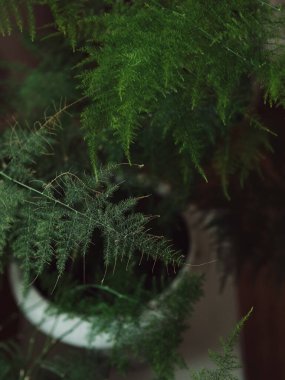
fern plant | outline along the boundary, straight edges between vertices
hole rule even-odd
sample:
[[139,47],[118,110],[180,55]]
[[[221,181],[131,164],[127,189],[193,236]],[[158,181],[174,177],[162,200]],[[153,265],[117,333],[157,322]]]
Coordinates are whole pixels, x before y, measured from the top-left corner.
[[[107,379],[109,370],[107,358],[94,352],[68,353],[67,357],[63,358],[53,355],[49,358],[46,354],[58,343],[46,341],[41,352],[33,361],[29,353],[27,356],[21,349],[16,342],[10,342],[0,346],[0,380],[24,380],[28,375],[31,380],[37,380],[39,375],[42,380],[53,378],[54,380],[61,379],[80,380],[83,378],[100,380]],[[222,341],[222,353],[210,351],[209,356],[218,367],[215,369],[204,369],[192,373],[190,378],[193,380],[236,380],[235,370],[240,367],[234,353],[234,344],[238,340],[242,328],[251,314],[252,309],[234,328],[229,337]],[[28,353],[33,352],[33,339],[30,339]]]
[[[48,272],[47,292],[54,291],[54,299],[64,311],[72,314],[75,303],[83,318],[92,319],[92,315],[98,313],[102,316],[101,323],[94,323],[94,334],[111,326],[117,342],[112,361],[124,368],[127,350],[147,358],[159,379],[172,379],[175,365],[183,364],[176,352],[186,317],[201,294],[201,279],[196,277],[185,278],[175,293],[159,303],[166,318],[151,313],[143,330],[136,322],[167,277],[164,273],[183,264],[183,256],[165,239],[147,230],[152,218],[133,210],[141,200],[136,197],[115,201],[118,188],[113,175],[121,169],[110,162],[144,163],[148,175],[162,176],[177,189],[182,199],[189,196],[190,182],[198,173],[206,180],[212,168],[219,174],[224,192],[229,199],[230,177],[238,175],[242,185],[251,171],[257,169],[264,153],[270,152],[272,133],[258,120],[252,100],[256,86],[270,105],[284,106],[284,50],[282,39],[284,24],[284,8],[272,6],[267,0],[248,0],[209,2],[189,0],[116,1],[104,0],[95,3],[89,0],[73,1],[42,0],[0,0],[0,31],[4,37],[16,29],[27,33],[35,46],[51,42],[45,62],[27,76],[14,102],[17,113],[28,119],[46,106],[42,96],[34,102],[34,93],[46,92],[48,101],[67,96],[73,105],[62,103],[56,112],[29,128],[22,128],[17,124],[3,135],[0,142],[0,249],[3,265],[12,254],[19,262],[27,283],[40,281],[44,288],[46,279],[43,273]],[[90,283],[78,283],[69,275],[75,263],[81,262],[85,272],[90,252],[96,250],[96,244],[102,247],[100,269]],[[146,291],[144,276],[136,287],[132,286],[144,260],[150,260],[154,269],[158,265],[164,268],[163,279]],[[54,20],[39,33],[47,41],[37,40],[36,9],[42,5],[51,11]],[[79,119],[82,127],[81,132],[87,144],[91,164],[84,158],[85,144],[67,151],[64,144],[74,136],[77,144]],[[126,319],[129,325],[130,335],[123,334]],[[119,322],[113,325],[114,313],[120,316]],[[72,123],[66,113],[72,110],[74,117]],[[55,157],[50,159],[50,146],[54,147]],[[209,372],[202,372],[201,376],[210,376]],[[70,44],[68,50],[62,38]],[[95,304],[88,301],[95,298]]]
[[[147,223],[148,218],[139,213],[133,214],[127,212],[136,204],[136,199],[126,199],[115,205],[109,200],[117,186],[110,183],[109,179],[111,168],[103,170],[98,180],[91,176],[85,175],[82,179],[71,173],[62,173],[48,183],[38,179],[33,187],[29,182],[33,179],[32,165],[39,155],[48,153],[47,148],[52,142],[51,130],[60,123],[59,118],[60,113],[64,112],[69,106],[64,106],[61,110],[49,117],[34,131],[27,131],[16,128],[9,129],[5,134],[1,143],[1,151],[2,169],[0,174],[2,178],[1,191],[3,203],[2,218],[8,224],[2,224],[3,232],[1,238],[2,248],[5,244],[5,231],[13,228],[10,221],[14,220],[17,224],[15,230],[19,232],[13,236],[13,244],[18,256],[26,259],[29,266],[33,261],[38,273],[42,271],[44,264],[49,261],[53,254],[52,241],[57,243],[56,251],[59,252],[58,270],[62,274],[66,259],[75,248],[81,247],[83,256],[91,242],[91,235],[95,229],[99,229],[104,239],[105,253],[105,266],[114,265],[117,260],[125,258],[130,260],[136,250],[154,259],[163,258],[166,264],[180,263],[181,257],[169,246],[165,240],[147,233],[143,226]],[[37,249],[32,241],[34,237],[40,238]],[[20,213],[15,216],[20,206]]]
[[[171,134],[181,156],[186,159],[189,167],[191,163],[206,177],[202,164],[207,158],[206,152],[211,149],[215,150],[218,141],[222,138],[226,149],[231,149],[227,142],[234,133],[234,126],[240,118],[247,116],[249,123],[245,123],[244,130],[251,129],[254,137],[250,144],[242,134],[234,137],[242,147],[241,151],[245,155],[236,163],[228,156],[221,157],[228,162],[229,167],[224,175],[221,169],[222,164],[215,166],[222,175],[224,190],[227,184],[223,176],[229,177],[233,173],[240,173],[242,181],[246,172],[257,167],[260,153],[267,148],[269,136],[264,139],[259,137],[266,129],[259,130],[254,112],[249,112],[251,88],[249,82],[257,79],[270,102],[278,102],[282,104],[282,72],[281,65],[284,55],[284,49],[280,42],[276,42],[273,50],[267,46],[282,33],[284,17],[281,9],[274,8],[265,2],[257,1],[222,2],[209,4],[195,1],[166,3],[152,2],[143,6],[131,7],[121,13],[111,13],[105,16],[108,31],[102,37],[100,50],[93,46],[87,48],[88,62],[93,58],[96,68],[83,74],[82,85],[86,94],[94,101],[83,114],[83,122],[87,130],[91,158],[95,166],[100,136],[113,133],[121,142],[127,157],[131,160],[131,147],[140,128],[150,128],[159,132],[162,140],[166,134]],[[221,162],[217,154],[217,161]]]
[[[36,29],[33,9],[39,5],[45,5],[51,10],[54,20],[54,32],[47,31],[48,37],[63,34],[74,50],[81,53],[81,63],[77,68],[78,84],[90,102],[82,112],[81,116],[93,168],[96,172],[100,166],[101,152],[108,150],[108,144],[116,145],[119,152],[123,152],[130,162],[136,162],[137,146],[143,140],[143,136],[157,136],[148,139],[143,149],[148,151],[156,148],[155,142],[158,138],[161,145],[170,140],[174,146],[174,154],[179,156],[177,165],[184,180],[189,181],[194,166],[206,180],[210,166],[220,174],[225,194],[228,190],[229,178],[234,175],[239,175],[242,183],[251,171],[258,168],[262,156],[270,147],[270,134],[266,134],[267,128],[261,125],[254,111],[251,100],[254,95],[254,87],[259,87],[268,103],[284,106],[284,45],[281,40],[284,27],[284,9],[273,5],[267,0],[248,0],[211,2],[206,4],[202,1],[140,1],[132,2],[103,0],[98,2],[80,1],[59,2],[55,0],[33,0],[13,1],[1,0],[1,26],[3,35],[10,33],[14,24],[21,30],[29,30],[33,39]],[[171,156],[167,160],[171,167]],[[233,154],[238,147],[239,153]]]
[[[173,292],[158,303],[162,314],[149,310],[150,319],[138,324],[140,318],[148,308],[148,303],[153,297],[157,297],[163,281],[169,282],[167,273],[174,268],[178,269],[183,262],[182,252],[177,252],[166,238],[155,235],[146,225],[153,218],[133,210],[139,198],[128,198],[116,201],[114,195],[118,189],[118,184],[113,182],[113,174],[117,167],[112,166],[101,169],[97,178],[88,173],[88,166],[85,174],[68,172],[58,173],[54,179],[49,178],[50,174],[40,170],[42,157],[52,160],[50,155],[52,146],[56,140],[56,131],[60,128],[62,115],[74,104],[64,105],[54,114],[37,123],[31,128],[22,128],[18,125],[7,130],[0,139],[1,165],[0,175],[1,209],[1,232],[0,236],[2,263],[8,258],[5,253],[9,252],[18,262],[24,275],[26,285],[37,280],[50,293],[50,288],[44,286],[44,273],[48,273],[49,282],[48,286],[52,285],[55,301],[58,305],[58,309],[73,314],[75,303],[77,306],[75,312],[93,323],[90,340],[93,334],[108,330],[116,343],[114,349],[114,362],[119,368],[125,365],[125,351],[130,348],[139,357],[146,357],[159,379],[172,379],[173,369],[180,360],[175,350],[179,343],[181,334],[185,326],[184,321],[201,295],[202,278],[194,275],[184,275],[183,279]],[[151,261],[152,272],[156,265],[164,267],[157,284],[152,281],[151,287],[145,287],[143,264],[145,260]],[[74,282],[74,276],[70,276],[78,264],[83,263],[84,281]],[[173,329],[172,340],[167,339],[170,329]],[[151,346],[155,347],[156,355],[150,355]],[[92,278],[92,283],[86,282],[86,278]],[[139,271],[142,279],[138,282]],[[37,178],[37,172],[43,174]],[[99,320],[93,317],[99,315]],[[167,360],[172,355],[172,361]]]
[[217,368],[212,370],[203,369],[193,374],[193,380],[238,380],[234,373],[236,369],[240,368],[238,361],[234,352],[234,346],[240,334],[242,328],[252,313],[253,309],[251,309],[237,324],[227,339],[221,339],[222,353],[214,352],[209,350],[209,355],[212,360],[215,364]]

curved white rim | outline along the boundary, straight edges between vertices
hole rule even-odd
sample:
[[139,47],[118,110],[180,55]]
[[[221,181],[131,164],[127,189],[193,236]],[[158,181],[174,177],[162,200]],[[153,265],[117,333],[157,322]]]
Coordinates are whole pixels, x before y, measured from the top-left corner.
[[91,323],[79,317],[72,317],[66,313],[59,313],[56,307],[55,307],[46,299],[42,296],[36,288],[32,286],[24,293],[23,283],[18,266],[14,263],[11,263],[9,270],[9,274],[11,281],[12,290],[19,307],[31,324],[35,325],[40,331],[58,340],[71,345],[79,347],[86,347],[102,349],[102,350],[111,348],[113,344],[110,334],[106,333],[97,334],[90,342],[90,332],[92,328]]
[[[35,325],[40,331],[60,341],[77,347],[94,348],[102,350],[108,350],[114,346],[114,342],[112,336],[108,332],[104,332],[94,335],[90,341],[90,333],[92,330],[92,323],[77,316],[72,317],[66,313],[59,313],[56,307],[43,297],[36,288],[32,286],[24,292],[23,282],[21,276],[20,271],[16,263],[10,263],[9,274],[12,290],[16,300],[17,304],[31,324]],[[193,229],[193,219],[188,215],[194,211],[189,211],[183,214],[189,232],[191,244],[186,261],[188,265],[183,268],[180,275],[175,278],[166,292],[176,287],[183,274],[189,270],[190,264],[195,258],[196,251],[195,240],[195,226]],[[155,303],[155,300],[151,301]]]

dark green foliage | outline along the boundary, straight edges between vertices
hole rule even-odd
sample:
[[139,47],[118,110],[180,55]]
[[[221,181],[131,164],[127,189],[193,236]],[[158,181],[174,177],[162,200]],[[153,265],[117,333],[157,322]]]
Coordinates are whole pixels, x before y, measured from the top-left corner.
[[[51,141],[51,136],[45,129],[50,123],[54,124],[58,122],[57,117],[47,119],[40,130],[33,133],[16,128],[11,128],[8,133],[4,135],[0,143],[0,157],[2,170],[1,171],[2,178],[6,176],[5,172],[9,166],[8,175],[13,176],[15,181],[31,180],[32,176],[30,165],[37,157],[37,153],[43,154],[46,147]],[[0,213],[1,217],[0,234],[0,239],[1,255],[2,255],[7,241],[7,237],[13,229],[13,226],[19,217],[18,210],[25,207],[27,199],[23,188],[18,189],[14,182],[6,181],[2,179],[0,184],[1,202]],[[26,238],[31,239],[31,236]]]
[[[251,170],[257,169],[264,153],[271,150],[268,130],[259,123],[252,110],[253,83],[257,82],[269,104],[284,104],[284,48],[281,40],[284,23],[284,11],[260,0],[182,1],[103,1],[15,0],[0,0],[0,34],[9,35],[14,27],[29,34],[33,41],[36,35],[35,9],[43,5],[50,9],[54,19],[52,27],[41,30],[48,41],[56,41],[58,50],[49,49],[41,64],[27,76],[13,101],[18,114],[27,118],[67,96],[74,105],[83,104],[84,110],[74,107],[75,118],[72,124],[61,117],[71,108],[62,101],[56,113],[31,128],[13,127],[0,140],[0,253],[12,253],[23,269],[26,283],[37,278],[48,268],[52,268],[53,287],[62,284],[62,293],[54,295],[61,309],[72,314],[75,305],[83,317],[94,322],[93,334],[108,329],[115,335],[116,343],[113,359],[118,367],[124,367],[128,350],[138,357],[145,357],[153,368],[157,379],[168,380],[173,378],[175,368],[183,363],[176,351],[188,315],[201,294],[201,278],[185,275],[175,289],[156,299],[158,311],[148,302],[159,294],[159,281],[153,283],[147,291],[144,287],[144,277],[136,278],[135,266],[146,258],[154,264],[161,262],[167,267],[179,267],[183,258],[166,239],[151,233],[147,223],[153,219],[133,210],[139,201],[136,197],[115,201],[118,187],[113,178],[117,167],[110,166],[101,170],[101,162],[120,162],[126,156],[129,162],[143,162],[152,174],[162,175],[171,182],[181,184],[182,173],[187,185],[195,169],[207,180],[207,167],[213,166],[219,174],[227,197],[231,176],[238,176],[242,185]],[[74,284],[65,274],[78,259],[84,263],[91,250],[94,256],[101,240],[103,269],[95,269],[97,277],[94,283]],[[194,379],[231,379],[230,371],[236,366],[231,352],[237,332],[224,345],[224,355],[212,354],[219,368],[216,372],[203,370]],[[73,139],[66,126],[78,128],[79,114],[83,125],[83,131],[96,177],[92,177],[89,163],[80,160],[78,146],[67,152],[65,143]],[[73,361],[67,366],[58,363],[50,366],[56,376],[76,379],[91,377],[92,371],[86,373],[86,364],[76,372]],[[3,379],[11,379],[22,364],[9,366],[3,355]],[[75,54],[68,53],[56,37],[63,35]],[[56,145],[54,132],[62,127],[60,144]],[[85,152],[85,145],[79,150]]]
[[[93,268],[97,276],[94,284],[84,284],[83,288],[93,288],[104,294],[111,295],[115,301],[101,301],[107,297],[91,298],[92,302],[84,302],[84,296],[80,297],[78,302],[74,302],[74,295],[79,289],[67,283],[65,288],[60,284],[64,296],[72,300],[72,311],[77,303],[77,312],[83,311],[82,316],[94,323],[94,330],[90,337],[99,331],[109,330],[115,335],[116,349],[123,352],[129,345],[137,357],[146,357],[159,379],[170,379],[173,375],[174,366],[181,361],[176,353],[187,312],[192,311],[193,305],[201,295],[201,278],[184,276],[176,288],[162,299],[157,300],[159,311],[152,310],[145,321],[142,317],[148,308],[147,302],[158,294],[155,285],[146,291],[143,284],[144,273],[139,281],[133,270],[145,260],[152,260],[153,269],[158,262],[170,268],[174,267],[178,269],[183,260],[182,254],[174,249],[169,241],[161,236],[156,236],[146,225],[152,218],[133,210],[139,200],[135,198],[126,198],[115,202],[115,196],[118,186],[114,181],[115,166],[107,167],[99,171],[97,178],[87,174],[76,175],[70,172],[57,173],[56,179],[48,179],[49,175],[43,173],[42,177],[37,177],[37,172],[41,172],[39,160],[43,157],[52,160],[51,154],[56,132],[61,126],[61,117],[71,105],[65,105],[57,110],[56,114],[47,117],[32,129],[22,128],[18,125],[4,133],[1,140],[1,167],[0,173],[1,209],[1,243],[2,253],[7,246],[22,268],[26,284],[35,279],[48,269],[51,264],[55,264],[53,288],[57,285],[66,272],[68,262],[84,260],[87,254],[100,255],[104,270],[98,266]],[[57,298],[59,310],[69,311],[66,300]],[[99,241],[94,239],[94,231],[98,240],[103,242],[103,251],[95,251]],[[116,355],[118,367],[125,360]],[[129,324],[129,335],[125,331],[125,323]],[[167,356],[172,358],[170,362],[164,360]],[[157,350],[150,356],[151,349]],[[168,333],[172,331],[170,340]],[[95,316],[99,316],[100,323]]]
[[17,28],[22,32],[25,24],[29,32],[32,41],[35,37],[35,24],[33,4],[33,0],[26,0],[22,1],[16,0],[0,0],[0,32],[3,36],[10,35],[12,31],[14,25],[16,24]]
[[[34,163],[43,153],[48,153],[48,149],[53,141],[53,134],[60,123],[59,117],[65,110],[67,106],[48,118],[33,131],[16,128],[6,131],[2,143],[1,157],[3,168],[0,172],[4,206],[1,210],[7,223],[2,226],[3,248],[7,242],[23,269],[27,283],[34,275],[39,276],[50,263],[55,260],[59,278],[63,275],[68,259],[86,255],[90,245],[97,244],[92,239],[94,231],[99,230],[104,243],[102,257],[107,271],[115,272],[119,278],[129,280],[126,270],[130,270],[136,262],[149,258],[154,262],[161,261],[166,265],[179,267],[182,256],[172,248],[165,238],[151,234],[145,226],[149,218],[132,210],[137,202],[137,198],[130,198],[114,203],[113,196],[118,186],[111,181],[114,168],[110,167],[98,172],[98,179],[86,174],[81,178],[69,172],[60,174],[53,180],[47,183],[44,178],[35,180]],[[119,302],[85,305],[84,315],[92,321],[92,315],[98,315],[102,323],[94,319],[94,333],[107,328],[114,334],[116,343],[115,350],[121,352],[130,347],[137,357],[146,357],[155,372],[158,379],[172,379],[175,365],[181,361],[175,350],[180,341],[181,333],[185,327],[184,320],[201,294],[201,280],[197,277],[189,277],[185,274],[178,286],[172,292],[157,300],[158,310],[145,311],[145,301],[156,293],[152,290],[146,295],[138,285],[130,296],[120,293],[120,287],[113,288],[95,283],[94,287],[115,294]],[[124,362],[124,357],[116,355],[116,361],[119,366]],[[13,198],[9,204],[9,194],[13,194]],[[129,326],[129,331],[125,331],[126,322]],[[59,303],[63,309],[65,303]],[[116,271],[121,268],[121,275]],[[72,298],[72,291],[67,295]],[[171,361],[164,359],[171,356]],[[105,279],[106,273],[99,281]],[[132,284],[137,283],[134,277]],[[147,312],[145,321],[143,316]]]
[[[152,131],[144,136],[155,136],[146,141],[143,149],[149,151],[157,148],[157,141],[170,141],[175,147],[174,154],[178,156],[177,165],[187,182],[191,178],[194,166],[206,178],[205,168],[215,153],[215,167],[221,175],[224,191],[228,191],[228,183],[231,176],[239,175],[242,183],[249,172],[259,167],[260,160],[269,145],[268,136],[260,134],[258,128],[253,129],[248,143],[247,127],[243,119],[256,120],[252,111],[253,83],[257,82],[269,104],[284,104],[284,45],[281,40],[284,23],[284,8],[272,6],[267,0],[249,0],[209,2],[191,0],[177,1],[126,2],[120,1],[100,1],[95,4],[90,1],[25,0],[9,2],[2,0],[1,4],[4,8],[2,24],[3,33],[11,30],[14,17],[19,28],[23,28],[24,23],[20,3],[31,11],[31,5],[43,4],[50,8],[54,18],[54,26],[71,44],[74,49],[78,47],[82,55],[82,65],[77,66],[77,74],[81,81],[81,88],[91,101],[81,115],[93,167],[95,171],[99,168],[102,152],[110,152],[109,145],[116,146],[115,162],[121,159],[122,149],[129,161],[137,159],[136,147],[142,144],[140,131],[144,129]],[[229,144],[233,136],[232,129],[241,121],[242,133],[234,136],[234,145],[241,147],[241,158],[227,153]],[[5,11],[11,8],[12,18],[5,15]],[[219,141],[224,141],[225,148],[220,149]],[[171,164],[173,154],[165,159]],[[30,24],[34,23],[30,14]]]
[[[115,365],[120,371],[127,368],[129,360],[135,358],[140,360],[144,358],[152,368],[155,378],[159,380],[173,379],[175,375],[175,370],[180,367],[187,367],[180,355],[176,350],[181,341],[181,334],[187,326],[185,320],[193,311],[194,304],[198,301],[202,294],[202,281],[201,276],[184,273],[176,287],[157,298],[150,304],[141,305],[137,302],[133,309],[133,313],[122,315],[124,307],[123,303],[131,300],[120,300],[120,314],[116,314],[116,308],[109,307],[113,319],[109,320],[103,315],[98,313],[100,304],[97,308],[97,314],[91,315],[92,305],[86,305],[90,320],[94,319],[94,327],[98,333],[98,323],[105,322],[104,329],[110,333],[115,345],[108,358],[96,358],[97,353],[90,350],[88,354],[82,351],[80,355],[70,357],[68,353],[60,358],[50,356],[46,359],[47,354],[58,342],[47,339],[44,346],[39,350],[31,347],[27,352],[21,351],[19,347],[13,343],[0,347],[0,367],[0,380],[18,380],[17,374],[22,373],[24,377],[29,375],[32,380],[50,379],[51,374],[57,379],[103,379],[109,364]],[[29,344],[33,345],[32,338]],[[101,302],[101,307],[105,306]]]
[[203,369],[193,374],[193,380],[239,380],[233,373],[235,370],[241,367],[234,353],[234,348],[237,341],[240,335],[241,330],[243,326],[252,313],[252,308],[247,315],[237,324],[232,332],[228,338],[224,340],[221,340],[222,348],[222,353],[214,352],[209,350],[209,355],[212,360],[218,369],[211,370]]
[[[23,203],[25,198],[23,192],[17,192],[17,197],[14,196],[13,191],[14,187],[9,184],[2,184],[1,182],[0,189],[1,202],[0,213],[1,222],[0,227],[0,243],[1,255],[2,257],[6,242],[6,236],[10,231],[14,221],[17,207]],[[2,269],[2,264],[1,267]]]
[[154,114],[151,121],[152,128],[157,131],[166,139],[167,135],[174,139],[174,143],[180,155],[180,171],[184,172],[184,177],[189,178],[189,173],[191,170],[191,165],[188,164],[190,160],[206,180],[206,175],[200,164],[205,154],[205,146],[210,143],[209,149],[213,150],[212,146],[216,140],[222,126],[215,118],[215,112],[213,104],[202,104],[194,113],[189,104],[191,101],[191,83],[185,83],[185,92],[182,98],[177,92],[162,100],[157,111]]
[[115,267],[118,260],[124,260],[127,266],[130,260],[138,259],[137,254],[143,257],[149,257],[155,260],[163,260],[166,265],[179,264],[182,259],[181,255],[173,249],[164,238],[152,234],[144,227],[150,218],[138,213],[130,212],[136,203],[136,199],[123,200],[117,203],[113,203],[112,198],[113,194],[117,189],[117,185],[113,185],[109,179],[112,174],[111,168],[102,171],[96,179],[86,174],[81,178],[69,172],[58,174],[56,178],[47,183],[44,179],[34,178],[34,160],[46,153],[51,141],[51,130],[60,123],[59,117],[68,107],[64,107],[54,115],[48,118],[34,131],[21,131],[16,128],[7,131],[3,140],[1,154],[3,168],[0,174],[2,178],[1,187],[3,207],[1,207],[2,217],[5,222],[1,228],[1,246],[5,246],[5,233],[9,232],[9,227],[13,224],[13,231],[11,243],[15,255],[20,261],[26,275],[32,270],[39,275],[43,270],[45,265],[55,257],[59,275],[63,273],[67,259],[74,254],[85,255],[92,241],[92,236],[95,230],[99,230],[104,242],[104,261],[106,268]]
[[[101,380],[108,379],[108,372],[109,368],[108,363],[108,358],[95,352],[89,351],[91,352],[83,352],[75,354],[70,354],[65,357],[56,357],[49,361],[43,361],[40,365],[42,369],[39,379],[42,380],[58,380],[62,379],[73,380]],[[30,380],[36,380],[35,378]]]
[[259,170],[259,164],[263,159],[265,154],[273,151],[268,137],[271,132],[259,122],[257,118],[253,117],[246,121],[243,127],[238,126],[232,130],[231,134],[225,137],[218,146],[213,156],[213,163],[217,172],[220,176],[222,185],[224,192],[228,199],[230,198],[229,189],[230,176],[236,176],[239,180],[241,186],[243,186],[251,171],[254,170]]
[[187,317],[192,315],[194,305],[202,295],[201,283],[202,285],[201,276],[191,275],[186,272],[180,279],[176,286],[161,296],[157,298],[154,310],[147,310],[141,319],[139,325],[135,320],[130,323],[130,327],[127,331],[120,329],[115,336],[117,338],[116,342],[115,363],[123,364],[123,359],[122,352],[126,355],[125,360],[127,361],[130,351],[135,358],[145,357],[153,369],[155,374],[155,379],[164,380],[169,380],[174,378],[174,372],[177,367],[186,367],[183,359],[174,348],[179,346],[181,342],[181,333],[185,330]]
[[[76,62],[76,55],[74,54],[71,56],[64,45],[59,43],[54,49],[45,42],[45,48],[39,49],[35,49],[34,55],[41,61],[36,68],[25,70],[25,77],[19,89],[17,90],[15,98],[12,99],[12,103],[17,110],[20,118],[30,119],[42,116],[43,110],[47,110],[50,114],[55,106],[67,98],[69,102],[74,101],[80,97],[80,93],[76,90],[73,76],[72,67]],[[62,61],[68,59],[68,63]],[[40,96],[35,96],[35,94],[40,94]]]
[[0,345],[0,380],[24,380],[25,378],[23,369],[25,366],[25,358],[18,344],[13,341],[2,343]]
[[39,6],[45,6],[49,8],[54,18],[54,27],[59,31],[52,33],[49,30],[49,37],[57,35],[60,33],[63,34],[73,48],[77,46],[80,40],[88,38],[92,35],[96,35],[97,28],[88,28],[89,20],[93,20],[93,16],[104,11],[111,3],[107,0],[96,1],[96,5],[92,0],[74,1],[42,0],[0,0],[0,32],[3,36],[10,35],[16,25],[18,30],[28,32],[33,41],[36,36],[36,22],[35,17],[36,11]]
[[[17,344],[13,342],[2,344],[0,348],[0,380],[24,380],[26,375],[29,375],[31,380],[48,379],[67,379],[71,380],[92,379],[102,380],[108,377],[108,359],[97,354],[91,351],[89,353],[83,352],[75,355],[67,352],[65,358],[53,357],[46,359],[45,356],[56,343],[47,341],[38,356],[31,360],[28,354],[21,351]],[[177,317],[179,318],[186,312],[191,312],[193,300],[200,295],[199,284],[198,278],[192,277],[184,280],[191,282],[192,297],[187,290],[187,305],[179,304],[176,292],[166,298],[166,302],[163,310],[171,322],[163,328],[159,328],[159,323],[164,324],[162,314],[160,317],[150,318],[146,325],[148,329],[139,330],[134,326],[133,330],[128,331],[138,334],[141,342],[138,347],[129,344],[136,338],[124,334],[128,337],[121,342],[120,350],[125,347],[131,348],[135,348],[134,354],[143,347],[146,342],[149,350],[148,355],[151,361],[155,361],[159,356],[160,366],[155,368],[156,370],[157,379],[173,379],[173,368],[171,365],[171,360],[175,360],[177,364],[183,362],[177,361],[177,357],[171,355],[166,351],[172,338],[177,343],[177,336],[171,334],[172,328]],[[192,374],[191,379],[196,380],[238,380],[234,373],[240,366],[234,352],[234,349],[243,327],[253,310],[249,310],[251,311],[237,324],[228,338],[221,340],[222,348],[222,352],[209,351],[209,355],[216,367],[215,369],[204,369],[197,371]],[[151,332],[160,337],[158,345],[149,345],[148,339],[153,340],[150,334]],[[178,304],[183,310],[176,312],[169,317],[168,313],[177,308]],[[180,284],[178,291],[182,290],[184,284]],[[121,353],[122,352],[118,351],[122,360]],[[165,333],[165,340],[162,338]],[[32,338],[29,343],[32,344]]]
[[[284,50],[276,38],[281,32],[281,26],[284,18],[283,13],[261,1],[223,1],[206,3],[193,1],[173,2],[167,5],[156,2],[135,7],[131,6],[122,13],[111,13],[105,16],[106,32],[102,35],[100,49],[93,46],[87,48],[87,52],[97,67],[83,74],[83,87],[86,93],[95,102],[83,113],[83,123],[86,127],[92,161],[96,168],[96,153],[106,134],[112,131],[119,138],[127,156],[130,160],[130,144],[135,141],[139,128],[153,128],[163,139],[166,133],[170,133],[176,144],[178,151],[197,167],[200,172],[205,176],[201,165],[211,147],[217,142],[217,138],[228,135],[232,124],[248,111],[251,89],[250,85],[244,86],[244,82],[249,83],[257,76],[272,102],[282,97],[282,79]],[[257,168],[251,162],[258,163],[260,147],[257,153],[255,149],[248,149],[243,153],[245,158],[240,163],[247,171]],[[274,35],[279,54],[274,54],[266,46]],[[247,142],[242,138],[240,145]],[[277,19],[278,11],[281,16]]]
[[[127,370],[130,360],[146,360],[153,370],[156,379],[164,380],[174,378],[176,367],[187,367],[177,349],[182,340],[182,333],[187,327],[187,318],[191,316],[195,305],[202,295],[202,285],[203,281],[201,277],[184,271],[175,286],[169,288],[162,294],[156,293],[154,289],[147,289],[143,287],[143,276],[139,285],[137,276],[132,275],[132,267],[126,273],[122,267],[117,269],[115,280],[112,276],[105,280],[106,285],[100,286],[90,284],[80,286],[70,283],[59,283],[57,303],[61,309],[69,314],[74,315],[74,304],[78,305],[75,311],[94,324],[90,336],[90,341],[100,332],[108,332],[114,344],[111,354],[112,364],[119,370]],[[86,298],[86,291],[89,287],[91,291],[97,289],[100,293],[93,293],[93,297]],[[66,287],[71,290],[69,292],[63,291]],[[52,279],[47,279],[52,285]]]
[[[98,68],[85,74],[83,78],[83,86],[87,89],[86,93],[95,101],[96,107],[94,111],[97,117],[94,125],[110,127],[117,133],[128,156],[129,147],[134,138],[135,131],[139,124],[142,115],[147,115],[153,110],[158,99],[181,88],[183,83],[182,68],[179,62],[186,58],[182,52],[187,52],[187,38],[182,38],[183,19],[179,14],[167,9],[150,6],[144,6],[134,12],[130,10],[124,14],[111,14],[105,17],[107,25],[112,25],[112,32],[105,34],[103,39],[104,49],[98,52],[93,49],[87,51],[98,63]],[[105,106],[108,101],[108,108]]]
[[[107,357],[95,352],[82,350],[78,352],[74,352],[66,350],[64,357],[60,357],[49,353],[57,346],[57,341],[51,341],[47,338],[43,344],[38,341],[35,332],[30,337],[26,352],[17,341],[11,341],[0,344],[0,380],[58,380],[62,379],[71,380],[103,380],[108,378],[109,367]],[[35,347],[36,344],[40,346]]]

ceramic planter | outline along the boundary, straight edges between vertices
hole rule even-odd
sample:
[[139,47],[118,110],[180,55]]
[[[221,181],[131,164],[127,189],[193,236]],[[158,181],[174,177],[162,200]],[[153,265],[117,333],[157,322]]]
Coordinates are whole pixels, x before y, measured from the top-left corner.
[[[34,286],[29,287],[26,292],[23,288],[23,282],[20,270],[16,262],[10,265],[9,273],[12,290],[17,303],[23,314],[30,323],[38,328],[41,332],[54,338],[64,343],[77,347],[87,347],[102,350],[109,350],[114,344],[112,337],[108,332],[101,333],[97,335],[90,342],[90,333],[92,326],[91,322],[78,316],[71,316],[66,313],[58,312],[55,304],[53,304],[47,299],[42,296],[38,289]],[[195,231],[192,226],[194,218],[189,217],[189,213],[185,212],[183,216],[190,235],[191,247],[187,255],[186,261],[187,265],[182,269],[172,283],[165,291],[165,293],[171,291],[181,279],[190,269],[189,265],[195,260]],[[147,312],[142,317],[142,321],[147,318]],[[151,305],[155,305],[155,300],[153,300]]]
[[[187,342],[183,344],[182,349],[188,357],[193,369],[209,364],[207,353],[208,348],[214,348],[219,347],[219,338],[227,335],[238,319],[235,300],[233,296],[234,291],[232,287],[222,295],[218,294],[219,280],[216,269],[216,265],[213,261],[212,252],[210,248],[215,234],[214,230],[208,229],[204,227],[215,214],[214,212],[201,212],[191,205],[183,215],[191,238],[191,247],[188,253],[186,263],[172,283],[161,296],[172,290],[185,274],[190,270],[206,273],[205,296],[198,304],[191,321],[192,329],[184,335]],[[58,313],[55,306],[42,296],[35,287],[31,286],[24,295],[21,275],[17,266],[14,262],[10,267],[10,279],[12,288],[16,301],[27,320],[44,334],[52,337],[64,343],[75,347],[90,348],[107,351],[113,347],[114,343],[111,335],[107,332],[98,334],[90,341],[90,335],[91,323],[79,316],[73,317],[64,313]],[[199,267],[199,264],[209,261],[209,265]],[[141,324],[147,316],[147,312],[142,318]],[[211,323],[208,322],[210,314],[212,316]],[[227,301],[232,298],[231,304]],[[238,376],[239,380],[244,377]],[[202,333],[207,330],[207,334]]]

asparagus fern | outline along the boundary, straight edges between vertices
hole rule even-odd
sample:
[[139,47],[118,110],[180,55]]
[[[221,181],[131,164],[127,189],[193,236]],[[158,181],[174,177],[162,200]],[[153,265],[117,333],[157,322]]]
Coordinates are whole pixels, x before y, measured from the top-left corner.
[[[206,166],[215,152],[215,167],[221,175],[224,188],[227,193],[228,177],[239,174],[242,182],[247,173],[257,168],[270,143],[269,135],[263,137],[260,143],[260,130],[252,130],[254,137],[247,142],[247,123],[241,123],[244,134],[235,134],[235,126],[242,118],[252,123],[257,119],[252,109],[253,83],[258,83],[268,103],[284,105],[284,45],[281,40],[284,27],[284,8],[271,5],[269,1],[251,0],[208,2],[190,0],[178,1],[125,2],[101,1],[96,5],[89,1],[59,2],[55,0],[33,0],[13,1],[1,0],[1,8],[5,9],[1,19],[2,34],[11,33],[14,18],[20,31],[25,27],[25,18],[20,6],[27,7],[31,36],[34,36],[35,24],[30,11],[39,4],[47,5],[53,14],[55,29],[69,40],[73,48],[82,52],[82,64],[77,67],[78,83],[90,101],[82,113],[82,121],[93,167],[96,172],[100,166],[100,152],[108,143],[119,144],[129,161],[135,160],[137,143],[142,129],[152,130],[163,141],[170,136],[181,158],[185,178],[193,165],[206,178]],[[219,154],[219,141],[229,141],[233,138],[242,149],[242,157]],[[144,149],[149,149],[156,139],[148,141]]]

